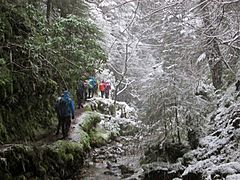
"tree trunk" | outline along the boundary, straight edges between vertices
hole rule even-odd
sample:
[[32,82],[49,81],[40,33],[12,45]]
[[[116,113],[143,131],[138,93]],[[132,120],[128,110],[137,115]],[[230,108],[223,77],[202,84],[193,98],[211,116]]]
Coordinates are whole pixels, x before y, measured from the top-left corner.
[[166,138],[168,134],[167,129],[167,122],[166,115],[166,111],[165,102],[163,105],[163,110],[164,124],[164,134],[165,138]]
[[207,52],[208,61],[211,71],[211,73],[213,85],[216,89],[220,89],[222,86],[222,79],[223,71],[222,56],[220,52],[220,50],[218,44],[215,39],[214,40],[210,40],[212,41],[211,44],[213,46],[210,46],[208,51]]
[[128,44],[126,44],[126,53],[125,60],[124,69],[121,75],[121,78],[118,84],[116,85],[114,93],[114,105],[116,105],[117,95],[119,91],[118,91],[121,84],[124,79],[125,76],[127,71],[127,67],[128,55]]
[[177,104],[176,97],[175,99],[175,119],[177,127],[177,133],[178,143],[181,144],[181,140],[179,128],[179,124],[178,115]]
[[171,117],[169,117],[170,127],[170,135],[172,138],[172,142],[175,143],[175,142],[174,131],[173,133],[174,130],[172,121]]
[[209,66],[211,70],[212,81],[213,85],[216,89],[220,89],[221,88],[223,84],[222,81],[223,69],[223,65],[222,60],[223,62],[223,57],[222,57],[218,43],[215,37],[214,37],[217,32],[215,27],[212,24],[210,17],[209,8],[208,10],[207,4],[208,2],[204,0],[202,0],[200,1],[201,7],[200,5],[201,9],[204,26],[208,29],[204,29],[206,37],[206,45],[207,49],[206,50],[206,54],[208,61]]
[[68,9],[66,2],[62,0],[58,2],[61,3],[58,5],[60,5],[59,9],[60,7],[60,16],[64,18],[66,18],[68,13],[67,12],[67,7]]
[[47,0],[47,10],[46,15],[47,23],[50,24],[51,13],[52,5],[52,0]]

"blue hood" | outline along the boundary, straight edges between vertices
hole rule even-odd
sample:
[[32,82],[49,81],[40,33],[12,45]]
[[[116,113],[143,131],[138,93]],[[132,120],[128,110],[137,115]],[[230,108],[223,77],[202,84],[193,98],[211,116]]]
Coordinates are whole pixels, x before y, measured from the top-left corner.
[[68,91],[64,91],[63,95],[64,99],[66,99],[70,98],[70,93]]

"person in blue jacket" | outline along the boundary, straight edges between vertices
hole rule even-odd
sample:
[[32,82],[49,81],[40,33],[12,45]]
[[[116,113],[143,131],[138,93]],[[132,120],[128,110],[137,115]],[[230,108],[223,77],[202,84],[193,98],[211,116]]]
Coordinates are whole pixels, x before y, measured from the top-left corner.
[[97,84],[96,79],[92,76],[90,76],[88,82],[88,89],[89,93],[88,91],[89,95],[88,93],[88,98],[92,98],[93,97],[95,92],[97,88]]
[[[55,105],[55,110],[56,110],[59,121],[58,127],[59,129],[62,125],[62,130],[63,138],[67,138],[70,128],[71,123],[71,119],[74,119],[75,117],[75,112],[74,101],[71,99],[69,91],[65,90],[62,96],[63,97],[58,98],[58,99]],[[58,128],[57,132],[59,132],[59,130]]]

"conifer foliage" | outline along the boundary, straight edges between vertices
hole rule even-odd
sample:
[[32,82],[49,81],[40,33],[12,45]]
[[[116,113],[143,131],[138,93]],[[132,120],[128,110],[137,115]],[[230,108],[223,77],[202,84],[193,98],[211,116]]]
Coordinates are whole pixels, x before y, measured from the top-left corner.
[[101,64],[106,61],[106,56],[103,50],[98,43],[103,35],[94,24],[91,23],[87,15],[87,7],[81,0],[74,4],[63,1],[59,4],[59,1],[43,1],[39,0],[33,1],[23,0],[15,1],[1,0],[0,11],[0,109],[0,140],[5,142],[17,139],[28,138],[32,138],[42,129],[46,130],[52,124],[53,110],[53,101],[63,88],[73,89],[80,75],[85,75],[94,74]]

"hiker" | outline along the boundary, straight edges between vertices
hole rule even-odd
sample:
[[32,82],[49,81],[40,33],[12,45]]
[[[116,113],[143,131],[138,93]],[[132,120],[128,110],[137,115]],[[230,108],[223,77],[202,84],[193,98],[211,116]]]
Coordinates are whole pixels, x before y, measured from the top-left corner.
[[103,98],[104,97],[105,87],[105,83],[103,79],[99,85],[99,89],[101,93],[101,97]]
[[109,98],[109,95],[111,88],[110,82],[106,81],[108,82],[105,82],[105,89],[104,94],[105,92],[105,98]]
[[84,94],[83,92],[84,96],[84,101],[88,100],[87,99],[88,89],[88,81],[86,79],[83,84],[84,84]]
[[94,81],[94,94],[97,95],[98,95],[98,84],[99,84],[97,80],[95,79],[94,78],[95,83]]
[[70,94],[67,90],[65,91],[64,91],[63,95],[57,99],[57,101],[55,105],[55,110],[56,110],[59,122],[57,132],[56,134],[58,135],[60,127],[61,125],[62,129],[63,138],[67,138],[71,123],[71,119],[74,119],[74,101],[70,98]]
[[84,83],[80,80],[77,90],[76,94],[77,96],[78,104],[78,108],[77,106],[78,109],[83,108],[83,105],[82,105],[84,98]]
[[94,91],[96,87],[96,83],[97,85],[95,78],[94,77],[90,77],[88,81],[88,91],[89,95],[88,93],[88,98],[92,98],[94,95]]

